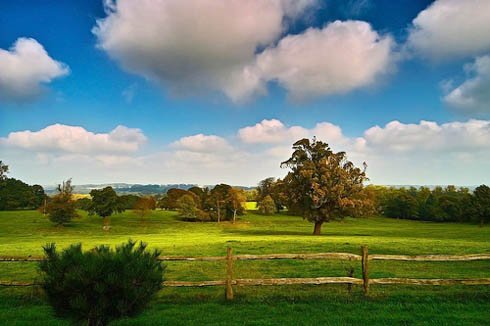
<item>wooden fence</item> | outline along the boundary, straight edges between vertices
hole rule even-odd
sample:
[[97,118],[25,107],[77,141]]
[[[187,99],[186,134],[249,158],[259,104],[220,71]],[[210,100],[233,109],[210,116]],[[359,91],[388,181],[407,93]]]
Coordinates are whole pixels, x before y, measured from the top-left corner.
[[[233,300],[233,286],[293,285],[300,284],[335,284],[362,285],[365,295],[369,294],[369,285],[388,285],[392,284],[417,285],[490,285],[490,278],[454,279],[424,279],[402,278],[385,278],[369,279],[369,260],[416,261],[442,262],[461,261],[490,260],[490,254],[456,255],[419,255],[415,256],[397,255],[368,254],[368,247],[362,246],[360,255],[348,253],[325,253],[297,254],[233,255],[232,248],[228,246],[226,256],[200,257],[160,256],[159,261],[226,261],[226,276],[224,280],[200,281],[196,282],[186,281],[163,281],[163,287],[195,287],[224,286],[226,299]],[[318,260],[344,260],[361,262],[362,278],[355,278],[351,276],[345,277],[288,278],[250,279],[237,279],[233,277],[234,261],[247,260],[278,260],[281,259]],[[0,262],[33,262],[42,260],[42,257],[0,257]],[[0,281],[0,286],[35,286],[40,284],[32,282]]]

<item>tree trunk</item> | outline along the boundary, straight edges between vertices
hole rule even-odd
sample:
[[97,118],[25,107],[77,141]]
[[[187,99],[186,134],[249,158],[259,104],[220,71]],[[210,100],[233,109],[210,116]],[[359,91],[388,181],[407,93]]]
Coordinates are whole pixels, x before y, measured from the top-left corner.
[[237,210],[235,208],[233,216],[233,224],[235,224],[236,218],[236,214]]
[[218,221],[216,222],[220,223],[220,208],[219,201],[217,201],[217,212],[218,216],[216,217],[218,217]]
[[315,222],[313,235],[320,235],[321,233],[321,227],[323,223],[324,222]]
[[108,231],[110,228],[110,219],[108,216],[103,218],[103,229],[104,231]]

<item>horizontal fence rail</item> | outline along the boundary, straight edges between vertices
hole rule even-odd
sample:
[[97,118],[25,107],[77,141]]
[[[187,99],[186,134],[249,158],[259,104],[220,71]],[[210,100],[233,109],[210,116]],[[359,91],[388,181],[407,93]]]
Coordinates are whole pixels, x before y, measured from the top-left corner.
[[402,255],[387,255],[373,254],[369,256],[369,260],[386,260],[409,261],[429,261],[440,262],[463,261],[488,260],[490,260],[490,254],[484,254],[462,255],[418,255],[414,256]]
[[[232,248],[228,247],[226,256],[193,257],[177,256],[161,256],[157,258],[161,261],[226,261],[226,278],[222,280],[192,281],[165,281],[161,284],[165,287],[198,287],[225,286],[225,295],[228,300],[233,299],[233,287],[252,286],[298,285],[345,284],[349,284],[349,291],[352,285],[359,285],[363,287],[364,293],[368,294],[370,285],[441,285],[490,285],[490,278],[458,279],[426,279],[404,278],[385,278],[369,279],[369,261],[376,260],[407,261],[443,262],[462,261],[490,260],[490,254],[452,255],[398,255],[368,254],[368,247],[362,246],[360,255],[349,253],[319,253],[297,254],[275,254],[253,255],[249,254],[233,255]],[[260,260],[282,260],[280,259],[315,260],[336,260],[361,261],[362,278],[352,278],[352,273],[346,277],[286,278],[252,279],[238,279],[233,277],[233,261]],[[41,261],[43,257],[29,256],[25,257],[9,256],[0,256],[0,262],[34,262]],[[17,287],[38,286],[42,284],[34,282],[0,281],[0,286]]]
[[[245,254],[233,256],[233,260],[273,260],[288,259],[317,260],[328,259],[332,260],[336,259],[341,260],[361,260],[363,256],[349,253],[313,253],[311,254],[277,254],[255,255]],[[382,260],[405,261],[430,261],[439,262],[462,261],[490,260],[490,254],[455,255],[417,255],[413,256],[407,255],[391,255],[373,254],[369,256],[369,260]],[[226,260],[226,256],[195,257],[177,256],[159,256],[157,260],[164,261],[222,261]],[[0,262],[34,262],[41,261],[43,257],[31,256],[24,257],[14,256],[0,256]]]

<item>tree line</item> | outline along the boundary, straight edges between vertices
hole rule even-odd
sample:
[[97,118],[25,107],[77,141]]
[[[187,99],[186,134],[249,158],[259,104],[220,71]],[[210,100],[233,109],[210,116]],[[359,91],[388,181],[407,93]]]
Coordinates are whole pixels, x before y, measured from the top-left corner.
[[193,187],[188,190],[175,188],[169,189],[166,194],[157,196],[118,195],[112,187],[108,186],[101,189],[93,189],[90,193],[90,198],[86,197],[74,200],[72,194],[71,179],[57,186],[58,193],[49,199],[45,209],[52,222],[62,225],[66,224],[78,216],[76,209],[86,210],[90,215],[99,215],[103,220],[105,230],[110,228],[110,216],[116,213],[120,213],[131,208],[141,219],[157,208],[161,209],[178,211],[180,216],[187,221],[223,221],[227,220],[236,221],[237,216],[244,214],[244,205],[246,198],[244,191],[225,184],[220,184],[211,189],[207,188]]
[[[467,188],[450,185],[445,187],[438,186],[432,189],[425,187],[392,187],[369,185],[363,188],[366,207],[367,211],[373,214],[380,215],[391,218],[441,222],[466,222],[484,224],[490,222],[490,187],[483,185],[477,186],[473,192]],[[301,215],[300,211],[290,204],[283,179],[278,179],[271,177],[260,181],[255,191],[251,191],[248,195],[250,199],[256,201],[259,213],[266,215],[272,215],[283,210],[292,215]]]
[[38,185],[29,185],[20,180],[13,178],[8,178],[7,175],[9,171],[9,167],[0,160],[0,210],[34,209],[36,209],[42,205],[47,198],[47,197],[42,186]]
[[388,217],[396,218],[429,221],[446,222],[476,222],[482,225],[490,220],[490,188],[485,185],[480,185],[471,193],[468,188],[457,188],[454,186],[448,186],[444,188],[439,186],[431,190],[427,187],[420,187],[400,188],[373,186],[368,186],[369,191],[372,191],[376,200],[376,209],[378,213]]

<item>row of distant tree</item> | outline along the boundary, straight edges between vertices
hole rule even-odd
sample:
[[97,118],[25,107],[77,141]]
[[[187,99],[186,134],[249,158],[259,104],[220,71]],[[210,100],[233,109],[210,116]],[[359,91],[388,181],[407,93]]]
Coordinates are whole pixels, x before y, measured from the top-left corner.
[[43,204],[47,197],[42,186],[38,185],[29,185],[19,180],[12,178],[6,178],[10,168],[0,160],[0,210],[34,209],[36,209]]
[[[365,198],[372,200],[369,209],[378,215],[394,218],[442,222],[476,222],[482,224],[490,220],[490,187],[483,185],[478,186],[473,192],[467,188],[451,186],[430,188],[426,187],[419,187],[401,188],[370,185],[364,188]],[[259,182],[257,189],[248,193],[249,199],[257,201],[259,212],[266,215],[271,215],[286,209],[289,205],[283,179],[277,179],[270,177]],[[289,211],[290,214],[296,214],[300,212]]]
[[191,221],[217,221],[230,220],[235,221],[238,216],[244,214],[244,204],[246,201],[246,197],[245,193],[242,189],[238,189],[226,184],[219,184],[212,188],[201,188],[196,186],[192,187],[187,190],[176,188],[169,189],[166,194],[153,196],[140,196],[131,194],[118,196],[116,195],[107,195],[115,191],[111,187],[107,187],[101,190],[93,190],[90,194],[92,198],[81,198],[76,201],[76,207],[93,213],[94,202],[99,199],[107,203],[112,202],[106,207],[113,207],[113,211],[122,211],[128,209],[134,209],[139,216],[144,217],[149,211],[157,209],[172,210],[179,211],[181,217],[186,220]]
[[416,187],[396,189],[398,188],[376,187],[372,186],[368,187],[375,195],[377,211],[387,217],[431,221],[472,222],[477,222],[482,225],[490,220],[490,188],[485,185],[480,185],[471,193],[468,188],[456,188],[455,186],[437,187],[432,190],[426,187],[414,188]]

